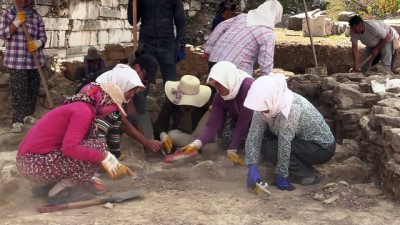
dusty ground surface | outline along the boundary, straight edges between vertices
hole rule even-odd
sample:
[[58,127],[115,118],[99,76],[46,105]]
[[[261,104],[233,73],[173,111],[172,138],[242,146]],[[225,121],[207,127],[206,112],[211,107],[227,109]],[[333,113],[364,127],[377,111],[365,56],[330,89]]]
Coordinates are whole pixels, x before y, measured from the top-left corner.
[[[9,184],[7,188],[1,193],[0,208],[0,224],[400,224],[399,211],[400,207],[399,203],[393,201],[376,187],[374,183],[347,182],[337,178],[333,179],[328,176],[318,185],[306,187],[296,185],[297,189],[291,192],[279,190],[271,185],[269,189],[272,193],[271,201],[266,201],[247,190],[245,186],[247,169],[231,164],[222,154],[212,160],[199,159],[177,164],[164,164],[158,156],[147,156],[147,161],[139,160],[142,156],[135,158],[131,156],[124,163],[143,169],[145,176],[143,180],[127,177],[114,181],[108,180],[105,174],[102,174],[108,190],[104,195],[109,195],[122,191],[139,189],[147,191],[141,198],[123,203],[115,204],[113,209],[106,209],[102,205],[43,214],[36,212],[36,207],[45,203],[45,199],[33,197],[29,190],[28,181],[20,178]],[[268,182],[272,182],[272,174],[273,168],[269,165],[262,165],[261,172]],[[329,167],[335,166],[336,160],[318,169],[330,175]],[[1,157],[11,159],[16,152],[1,152]]]

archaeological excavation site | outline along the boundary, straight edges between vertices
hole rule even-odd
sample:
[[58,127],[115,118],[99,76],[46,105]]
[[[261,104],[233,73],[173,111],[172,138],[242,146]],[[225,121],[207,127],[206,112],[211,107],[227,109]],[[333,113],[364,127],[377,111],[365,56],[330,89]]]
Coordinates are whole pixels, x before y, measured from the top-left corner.
[[[288,89],[308,101],[322,117],[333,136],[336,148],[332,157],[324,163],[317,163],[310,167],[319,173],[318,180],[306,185],[293,179],[289,164],[289,175],[285,181],[296,190],[282,189],[277,178],[277,165],[283,156],[278,152],[278,163],[271,163],[267,157],[261,156],[257,165],[260,176],[267,190],[261,194],[248,184],[251,171],[246,152],[248,144],[235,148],[235,156],[246,160],[241,164],[229,157],[230,147],[221,147],[223,133],[221,127],[211,143],[201,143],[193,157],[175,154],[188,146],[177,148],[175,153],[165,151],[165,138],[155,131],[162,114],[174,114],[173,110],[165,112],[167,103],[176,104],[166,92],[169,81],[164,84],[163,65],[159,59],[153,83],[148,66],[135,69],[138,56],[132,60],[135,50],[143,46],[144,32],[149,31],[145,23],[146,14],[140,13],[139,9],[148,3],[143,0],[35,0],[34,8],[44,23],[46,42],[35,50],[42,49],[44,61],[40,74],[42,78],[34,114],[36,124],[21,123],[20,132],[15,132],[15,88],[13,80],[18,70],[11,68],[8,60],[12,39],[2,37],[14,27],[19,14],[14,12],[11,26],[5,25],[5,12],[15,4],[31,0],[0,1],[0,9],[3,15],[0,26],[0,224],[306,224],[400,224],[400,62],[397,49],[393,51],[391,70],[385,67],[383,53],[379,53],[381,62],[372,63],[367,73],[355,68],[354,55],[363,53],[369,47],[358,41],[358,49],[354,50],[351,40],[354,27],[349,25],[349,20],[359,13],[367,22],[369,18],[382,21],[395,32],[400,33],[400,11],[383,14],[373,0],[348,1],[341,11],[337,10],[342,1],[246,0],[157,0],[154,12],[158,17],[171,8],[164,5],[182,3],[185,20],[184,41],[181,47],[184,57],[174,61],[176,68],[176,82],[190,74],[204,86],[209,84],[217,89],[215,95],[206,106],[212,121],[217,97],[222,103],[225,97],[213,82],[221,82],[212,78],[210,63],[220,63],[212,61],[213,53],[208,52],[207,45],[226,22],[257,10],[265,3],[278,2],[284,7],[281,18],[270,31],[273,37],[271,74],[264,74],[261,49],[255,49],[256,55],[252,58],[253,72],[246,78],[254,80],[253,87],[260,78],[274,74],[284,74]],[[122,166],[133,171],[133,176],[112,177],[104,162],[111,153],[103,153],[107,158],[99,161],[95,175],[102,188],[93,190],[93,181],[63,188],[59,193],[78,193],[74,202],[50,202],[56,184],[40,196],[34,189],[19,160],[22,149],[34,150],[27,147],[27,138],[45,136],[31,133],[46,131],[35,128],[53,111],[61,110],[73,96],[77,94],[88,79],[77,78],[77,70],[85,70],[90,52],[93,48],[108,67],[123,64],[142,80],[142,73],[149,79],[138,86],[146,86],[145,111],[155,132],[135,128],[143,138],[133,138],[124,128],[123,119],[118,131],[121,156],[113,156],[118,163],[117,174]],[[235,17],[222,22],[211,32],[216,10],[228,2],[237,4]],[[128,16],[131,5],[140,25],[133,27]],[[227,55],[243,51],[238,44],[236,48],[221,51]],[[72,121],[63,118],[66,114],[52,114],[56,121]],[[124,196],[123,193],[141,193],[116,200],[109,196]],[[126,105],[127,118],[132,124],[127,101],[119,100]],[[42,138],[36,146],[52,142],[49,138]],[[400,1],[378,1],[393,4],[400,10]],[[54,122],[49,129],[61,128],[61,122]],[[60,142],[65,146],[72,141],[64,136]],[[180,35],[179,23],[175,20],[175,35]],[[223,113],[221,124],[229,117],[229,110]],[[158,143],[159,149],[152,151],[149,143]],[[91,198],[79,197],[87,188]],[[154,29],[164,30],[159,21]],[[32,165],[28,170],[41,172]],[[56,159],[45,164],[50,168]],[[100,127],[93,120],[90,126]],[[92,201],[89,205],[82,204],[82,201]],[[32,19],[27,11],[26,21]],[[234,78],[230,76],[226,82],[230,83]],[[79,145],[84,146],[84,140],[79,140]],[[245,126],[251,131],[253,124]],[[116,100],[109,94],[111,99],[118,105]],[[53,131],[64,134],[68,131]],[[379,44],[388,38],[384,36]],[[98,110],[94,105],[90,110]]]

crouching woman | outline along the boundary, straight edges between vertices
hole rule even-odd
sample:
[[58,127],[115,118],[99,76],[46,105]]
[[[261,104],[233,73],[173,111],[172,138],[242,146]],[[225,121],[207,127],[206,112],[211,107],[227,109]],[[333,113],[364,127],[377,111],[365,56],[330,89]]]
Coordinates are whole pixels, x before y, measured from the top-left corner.
[[282,190],[294,190],[295,188],[288,180],[289,173],[295,177],[300,179],[301,184],[306,185],[313,184],[319,182],[322,176],[312,165],[324,163],[331,159],[334,154],[336,146],[333,134],[322,116],[314,106],[304,98],[288,89],[284,75],[280,74],[272,74],[258,78],[254,83],[249,90],[244,106],[255,111],[253,117],[245,145],[246,165],[249,167],[247,185],[252,188],[257,182],[262,180],[258,170],[258,164],[261,150],[267,160],[275,165],[275,185]]
[[89,182],[101,164],[112,179],[124,174],[133,173],[127,167],[119,163],[115,156],[107,151],[107,147],[105,139],[97,139],[96,132],[95,119],[103,117],[115,112],[125,113],[121,107],[124,98],[124,94],[118,86],[112,83],[105,83],[101,84],[93,83],[82,93],[74,96],[66,100],[66,104],[59,106],[48,112],[31,128],[19,146],[17,157],[17,169],[23,175],[38,186],[51,187],[48,193],[48,197],[54,197],[62,191],[69,187],[88,182]]

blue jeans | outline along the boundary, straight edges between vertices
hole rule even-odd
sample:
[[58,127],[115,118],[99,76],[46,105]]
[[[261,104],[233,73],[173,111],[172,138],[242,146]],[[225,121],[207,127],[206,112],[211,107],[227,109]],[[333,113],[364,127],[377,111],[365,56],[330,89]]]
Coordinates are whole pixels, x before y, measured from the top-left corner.
[[161,72],[164,85],[167,81],[171,80],[172,81],[176,81],[177,78],[176,73],[176,63],[175,59],[176,49],[175,43],[170,44],[172,45],[161,46],[157,46],[145,43],[139,42],[138,47],[138,49],[143,49],[145,52],[150,54],[154,56],[157,60],[158,61]]

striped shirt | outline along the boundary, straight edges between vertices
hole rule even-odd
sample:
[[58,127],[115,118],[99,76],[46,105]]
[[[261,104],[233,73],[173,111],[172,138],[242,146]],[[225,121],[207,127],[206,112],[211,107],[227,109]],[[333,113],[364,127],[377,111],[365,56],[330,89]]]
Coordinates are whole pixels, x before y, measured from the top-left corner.
[[[24,33],[22,26],[17,29],[13,35],[10,35],[9,25],[15,20],[16,15],[11,7],[3,12],[3,14],[0,20],[0,38],[7,41],[3,64],[8,67],[14,69],[36,69],[36,67],[32,54],[28,51],[27,46],[27,40]],[[45,26],[43,20],[36,10],[32,10],[32,15],[26,18],[25,25],[29,33],[32,40],[41,40],[44,47],[47,39],[45,31]],[[43,50],[43,48],[39,48],[36,53],[42,66],[45,64],[45,60]]]
[[265,75],[269,74],[273,68],[273,63],[275,39],[273,30],[264,26],[256,26],[246,27],[246,20],[247,14],[242,14],[227,20],[219,24],[211,34],[205,45],[205,52],[210,54],[209,61],[211,62],[228,61],[233,63],[240,69],[250,74],[253,74],[253,65],[257,58],[260,68],[262,74]]

